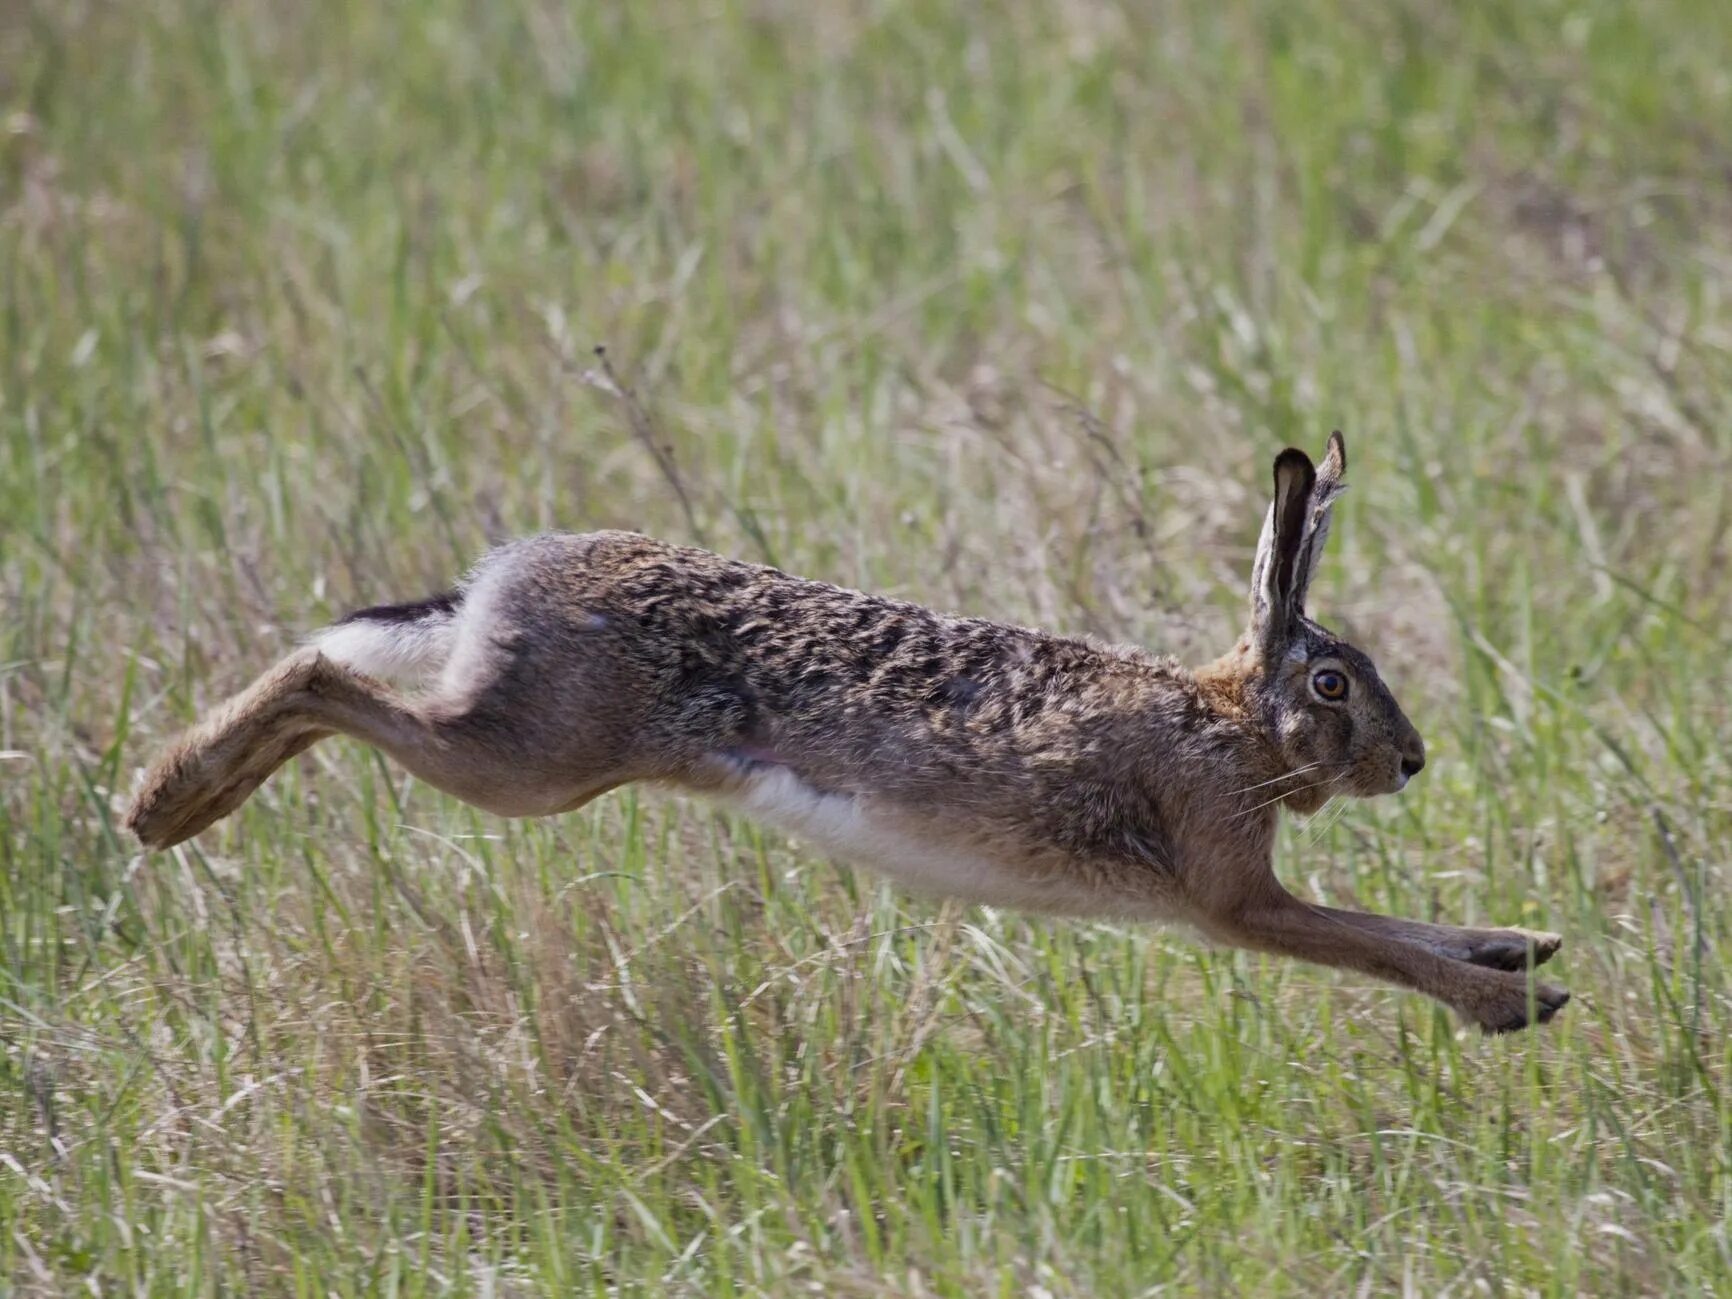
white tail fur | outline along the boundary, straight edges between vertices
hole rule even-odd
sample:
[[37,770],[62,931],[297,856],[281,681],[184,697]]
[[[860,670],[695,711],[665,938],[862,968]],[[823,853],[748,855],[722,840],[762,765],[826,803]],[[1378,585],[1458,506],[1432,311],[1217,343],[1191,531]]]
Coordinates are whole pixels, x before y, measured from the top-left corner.
[[308,642],[336,663],[364,674],[389,681],[415,680],[439,671],[450,655],[454,643],[455,613],[450,607],[429,606],[412,617],[405,617],[401,607],[381,612],[386,616],[374,616],[373,611],[363,611],[315,634]]

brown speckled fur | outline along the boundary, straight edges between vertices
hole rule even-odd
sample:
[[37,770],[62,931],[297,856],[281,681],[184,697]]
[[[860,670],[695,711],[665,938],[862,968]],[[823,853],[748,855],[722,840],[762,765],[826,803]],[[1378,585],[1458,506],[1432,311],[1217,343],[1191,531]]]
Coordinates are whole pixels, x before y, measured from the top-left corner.
[[[1181,919],[1226,943],[1354,970],[1427,992],[1491,1031],[1548,1019],[1568,998],[1525,973],[1557,951],[1556,935],[1424,924],[1303,904],[1279,885],[1271,867],[1278,807],[1312,813],[1332,796],[1392,793],[1423,763],[1423,745],[1366,656],[1305,617],[1302,608],[1346,464],[1338,433],[1320,470],[1294,449],[1276,459],[1275,491],[1254,573],[1250,628],[1227,655],[1194,671],[1168,658],[978,619],[955,617],[624,532],[540,535],[492,551],[456,594],[353,614],[196,725],[148,773],[127,822],[149,847],[177,844],[233,810],[282,762],[332,732],[376,745],[435,786],[500,815],[540,815],[571,809],[624,782],[648,780],[719,796],[797,803],[824,825],[847,827],[850,843],[895,845],[905,881],[966,897],[1063,913]],[[425,659],[437,682],[404,695],[339,661],[345,648],[363,665],[374,642],[391,662]],[[1330,669],[1349,682],[1345,698],[1331,702],[1313,684]]]

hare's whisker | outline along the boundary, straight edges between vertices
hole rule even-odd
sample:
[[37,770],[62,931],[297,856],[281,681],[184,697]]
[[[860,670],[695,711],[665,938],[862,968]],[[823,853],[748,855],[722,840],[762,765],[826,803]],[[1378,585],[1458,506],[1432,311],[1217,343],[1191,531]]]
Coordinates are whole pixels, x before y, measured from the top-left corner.
[[1275,784],[1281,781],[1298,777],[1324,765],[1321,761],[1316,761],[1264,781],[1238,788],[1229,792],[1234,795],[1246,793]]
[[1341,768],[1352,767],[1353,763],[1345,761],[1331,761],[1317,760],[1273,778],[1229,791],[1231,797],[1257,790],[1284,780],[1295,778],[1321,768]]
[[1337,777],[1331,776],[1324,780],[1311,782],[1296,789],[1284,791],[1239,813],[1237,819],[1242,819],[1260,810],[1295,794],[1335,783]]
[[1347,802],[1337,802],[1322,815],[1314,819],[1313,823],[1307,823],[1304,845],[1308,847],[1315,845],[1325,833],[1335,825],[1346,814],[1348,807]]

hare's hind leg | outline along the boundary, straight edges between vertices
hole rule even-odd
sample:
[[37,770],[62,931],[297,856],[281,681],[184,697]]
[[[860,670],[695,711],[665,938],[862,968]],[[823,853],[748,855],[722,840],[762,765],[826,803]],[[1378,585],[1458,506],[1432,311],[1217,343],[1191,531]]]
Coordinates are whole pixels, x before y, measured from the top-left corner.
[[386,687],[315,653],[306,681],[285,712],[285,724],[308,726],[325,733],[338,732],[378,748],[428,784],[493,814],[510,817],[539,816],[574,807],[621,781],[606,772],[575,768],[570,761],[539,751],[532,733],[526,734],[520,717],[475,704],[467,694],[454,699],[440,694],[405,699]]
[[406,698],[309,648],[291,656],[188,732],[150,769],[125,823],[148,847],[163,848],[186,840],[237,808],[279,766],[318,740],[340,732],[378,748],[426,782],[484,810],[506,816],[541,815],[575,806],[623,780],[606,771],[575,771],[526,749],[513,728],[494,716],[442,698]]
[[1545,963],[1561,948],[1562,935],[1516,927],[1500,928],[1478,928],[1429,923],[1378,914],[1314,906],[1315,911],[1368,932],[1419,944],[1447,958],[1493,969],[1519,971]]
[[1452,1007],[1489,1032],[1504,1032],[1547,1021],[1570,1000],[1568,992],[1536,981],[1531,984],[1526,974],[1494,969],[1443,956],[1422,943],[1371,929],[1303,902],[1282,890],[1271,891],[1224,914],[1201,918],[1201,927],[1216,939],[1237,946],[1363,973],[1424,993]]

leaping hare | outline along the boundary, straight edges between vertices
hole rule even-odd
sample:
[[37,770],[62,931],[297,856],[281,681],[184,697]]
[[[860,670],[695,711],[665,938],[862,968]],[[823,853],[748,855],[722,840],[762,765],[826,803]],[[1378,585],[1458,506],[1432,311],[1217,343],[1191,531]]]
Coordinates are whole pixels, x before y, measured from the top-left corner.
[[[149,770],[126,823],[152,849],[180,843],[235,809],[284,761],[335,732],[375,745],[436,788],[502,817],[566,812],[623,783],[649,780],[709,795],[917,888],[974,902],[1065,914],[1188,921],[1216,941],[1356,971],[1424,992],[1492,1032],[1550,1019],[1569,995],[1527,975],[1560,947],[1556,934],[1431,924],[1307,904],[1284,890],[1271,869],[1278,807],[1312,814],[1333,796],[1399,792],[1424,764],[1424,745],[1366,656],[1304,615],[1304,597],[1320,560],[1346,461],[1339,432],[1319,469],[1297,448],[1282,451],[1253,570],[1248,628],[1227,654],[1195,670],[1150,654],[978,619],[955,617],[624,532],[543,535],[495,548],[453,593],[362,610],[328,628],[194,727]],[[416,681],[415,693],[397,693],[379,679]]]

